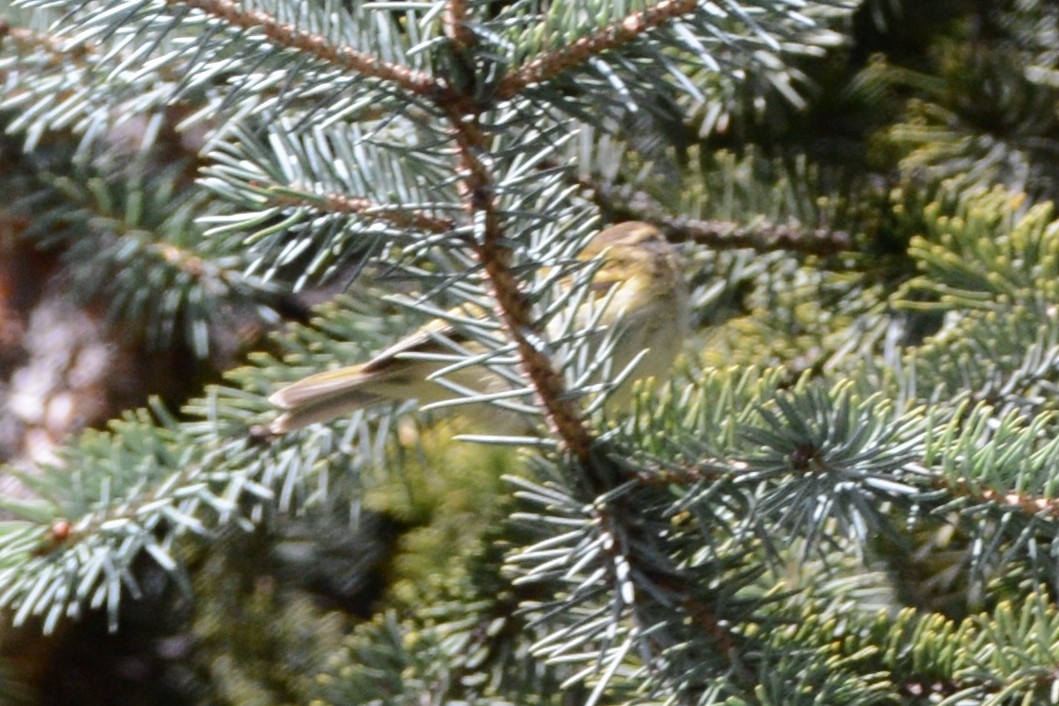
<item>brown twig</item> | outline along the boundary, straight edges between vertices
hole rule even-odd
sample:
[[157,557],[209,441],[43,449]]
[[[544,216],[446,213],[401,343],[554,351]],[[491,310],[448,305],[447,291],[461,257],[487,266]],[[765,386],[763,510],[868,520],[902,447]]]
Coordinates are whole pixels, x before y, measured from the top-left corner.
[[819,255],[830,255],[853,250],[853,239],[847,231],[824,228],[812,228],[796,224],[778,224],[761,219],[750,223],[716,220],[702,220],[673,217],[644,192],[631,192],[626,188],[608,186],[589,179],[579,178],[576,182],[590,193],[590,198],[602,209],[618,220],[640,220],[650,222],[659,227],[671,242],[694,242],[717,250],[750,249],[760,252],[782,250]]
[[495,200],[493,175],[477,156],[486,148],[487,138],[478,125],[477,117],[449,112],[454,128],[461,175],[460,189],[467,212],[473,221],[480,224],[480,235],[476,243],[477,255],[492,286],[500,316],[516,345],[523,367],[531,381],[553,429],[568,450],[585,465],[589,466],[592,437],[574,402],[565,397],[565,385],[546,354],[532,341],[542,339],[533,329],[531,307],[509,265],[510,253],[502,244],[503,231],[499,221]]
[[700,459],[697,463],[679,462],[662,465],[656,460],[643,460],[633,474],[635,481],[638,485],[657,487],[681,486],[685,487],[705,481],[716,481],[746,469],[746,464],[740,460]]
[[404,206],[377,203],[365,198],[349,196],[341,193],[331,193],[318,196],[314,194],[298,195],[288,187],[283,187],[283,191],[267,192],[268,204],[276,205],[303,206],[334,213],[348,213],[361,215],[387,222],[400,228],[411,228],[432,233],[444,233],[452,231],[457,225],[453,219],[432,215],[420,210],[411,210]]
[[952,484],[934,484],[943,486],[955,496],[970,497],[976,497],[987,502],[992,502],[1001,507],[1016,507],[1028,515],[1045,515],[1059,519],[1059,498],[1041,496],[1023,492],[1015,492],[1008,490],[976,489],[974,485],[968,481],[961,479]]
[[581,38],[558,51],[545,54],[505,76],[499,83],[497,96],[502,99],[511,99],[527,86],[545,81],[561,73],[586,62],[589,58],[629,43],[651,29],[659,26],[674,18],[694,11],[698,6],[698,0],[665,0],[643,11],[632,14],[599,30],[595,33]]
[[724,221],[707,221],[679,218],[664,218],[658,226],[672,242],[690,241],[716,249],[751,249],[761,252],[780,250],[819,255],[829,255],[851,251],[853,243],[849,233],[841,230],[831,230],[824,228],[809,228],[798,225],[779,224],[763,221],[747,224]]
[[446,9],[444,17],[444,23],[445,33],[459,49],[470,47],[475,43],[475,38],[473,33],[467,25],[468,9],[467,0],[449,0],[446,4]]
[[[632,544],[654,545],[658,538],[628,519],[637,515],[637,508],[629,507],[626,498],[620,498],[614,507],[597,505],[594,513],[598,524],[614,541],[604,543],[604,551],[609,557],[607,572],[612,583],[617,586],[622,582],[616,567],[623,562],[630,567],[629,578],[643,588],[644,595],[650,597],[663,593],[670,597],[674,605],[679,605],[690,620],[715,641],[725,654],[730,654],[737,646],[737,638],[713,609],[696,596],[696,588],[661,550],[657,555],[636,550]],[[669,645],[663,645],[663,652]]]
[[[40,34],[21,27],[13,27],[0,19],[0,41],[5,43],[12,42],[21,48],[40,47],[50,54],[50,62],[53,67],[58,66],[71,59],[78,60],[91,53],[91,48],[84,43],[70,44],[61,41],[52,36]],[[0,72],[1,76],[8,72]]]
[[169,0],[171,4],[180,4],[203,11],[211,15],[222,19],[232,26],[248,29],[259,29],[272,41],[279,45],[296,49],[352,72],[394,83],[411,93],[422,96],[430,96],[445,91],[444,85],[431,76],[415,71],[408,67],[382,61],[371,55],[348,46],[335,46],[324,36],[297,29],[294,25],[277,21],[271,14],[260,11],[246,11],[233,0]]

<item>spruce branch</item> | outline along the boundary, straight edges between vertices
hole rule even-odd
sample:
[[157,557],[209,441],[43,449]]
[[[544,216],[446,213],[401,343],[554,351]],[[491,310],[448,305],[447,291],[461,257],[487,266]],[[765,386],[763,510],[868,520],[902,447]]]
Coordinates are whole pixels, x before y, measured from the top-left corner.
[[579,38],[561,50],[543,55],[512,71],[501,80],[497,88],[497,96],[502,99],[510,99],[521,93],[528,86],[545,82],[573,68],[581,65],[603,52],[614,50],[639,38],[649,31],[697,9],[699,4],[698,0],[663,0],[645,10],[636,12],[593,33]]
[[[750,223],[720,220],[703,220],[670,216],[649,204],[649,197],[643,194],[635,194],[629,199],[598,197],[597,202],[620,218],[651,221],[673,242],[692,242],[718,250],[739,250],[744,248],[762,253],[780,250],[811,255],[833,255],[853,250],[854,242],[847,231],[822,228],[807,228],[800,225],[770,222],[760,218]],[[616,194],[617,190],[596,187],[596,194]]]
[[539,332],[534,330],[531,303],[520,290],[517,279],[509,266],[510,254],[502,240],[503,236],[495,195],[495,181],[489,169],[478,156],[487,146],[486,138],[478,123],[477,116],[467,116],[450,112],[450,119],[455,133],[462,178],[460,189],[466,210],[479,231],[475,246],[476,252],[490,283],[502,318],[516,345],[523,367],[533,384],[550,423],[569,451],[585,465],[589,462],[592,441],[591,434],[574,401],[564,395],[565,387],[561,376],[544,350],[535,343],[544,340]]
[[474,45],[475,41],[474,33],[467,25],[469,14],[469,8],[467,0],[447,0],[445,8],[445,34],[454,44],[457,50],[464,50]]
[[284,188],[268,188],[266,205],[277,206],[310,207],[323,212],[339,214],[343,213],[363,216],[371,220],[383,222],[402,229],[412,229],[437,234],[441,234],[453,231],[458,225],[453,219],[436,216],[418,209],[373,202],[369,199],[338,192],[332,192],[318,196]]
[[[644,600],[650,603],[672,601],[707,635],[717,643],[726,658],[731,658],[739,642],[738,636],[727,627],[723,615],[702,600],[688,576],[666,556],[666,547],[657,537],[645,532],[628,518],[636,516],[636,508],[630,506],[628,499],[619,499],[614,504],[595,508],[594,514],[604,536],[615,538],[614,543],[604,543],[604,547],[609,547],[608,577],[614,597],[633,595],[633,613],[644,612],[642,605],[639,610],[635,607]],[[657,652],[655,658],[659,659],[667,646],[658,639],[652,646]],[[652,623],[646,614],[636,621],[647,625]]]
[[635,481],[640,485],[668,488],[689,487],[706,482],[717,481],[731,477],[735,474],[746,470],[746,463],[736,460],[724,460],[717,458],[700,458],[694,463],[673,461],[663,462],[659,458],[637,459],[636,467],[633,471]]
[[152,350],[169,346],[178,330],[197,355],[204,357],[210,352],[218,324],[229,325],[253,310],[253,319],[266,322],[280,312],[301,320],[307,313],[285,289],[246,272],[244,258],[219,238],[204,246],[193,218],[208,203],[201,193],[184,187],[183,164],[177,163],[154,174],[143,174],[137,166],[130,166],[128,173],[108,179],[93,170],[76,168],[60,177],[47,172],[34,174],[34,190],[14,204],[15,211],[34,215],[21,237],[41,247],[57,249],[68,270],[77,298],[106,305],[107,317],[123,335],[144,332]]
[[66,45],[54,37],[36,32],[24,27],[13,26],[0,18],[0,43],[5,44],[12,41],[20,51],[30,50],[36,48],[42,49],[52,55],[52,63],[57,65],[69,58],[83,55],[91,50],[86,44],[80,44],[72,46]]
[[1016,507],[1028,517],[1046,515],[1059,519],[1059,500],[1030,493],[1000,491],[989,489],[980,490],[969,483],[965,483],[960,486],[948,488],[954,496],[970,497],[972,493],[976,493],[985,502],[995,504],[999,507]]
[[672,216],[646,193],[619,186],[611,186],[599,179],[580,177],[577,182],[603,211],[623,220],[643,220],[656,224],[672,242],[692,242],[718,250],[749,249],[759,252],[785,251],[816,255],[832,255],[850,251],[855,247],[851,233],[841,229],[812,228],[799,225],[778,223],[759,217],[750,223],[722,220],[706,220]]
[[[323,101],[335,94],[322,76],[331,70],[344,91],[366,76],[348,107],[321,115],[292,102],[277,103],[282,118],[220,131],[230,157],[221,195],[246,206],[246,213],[208,212],[220,226],[203,238],[250,234],[229,240],[267,266],[298,268],[308,278],[325,258],[402,257],[428,291],[413,313],[432,316],[448,302],[426,302],[437,290],[492,312],[500,320],[469,328],[508,381],[519,364],[564,451],[547,456],[551,478],[539,491],[546,509],[526,523],[544,537],[535,551],[519,552],[517,535],[501,534],[508,557],[520,554],[518,586],[538,580],[542,591],[518,593],[473,624],[471,648],[490,651],[493,621],[523,609],[504,629],[521,633],[527,612],[539,614],[532,669],[570,668],[566,684],[594,682],[587,702],[643,699],[652,686],[670,703],[703,702],[753,690],[745,665],[783,668],[761,679],[767,698],[782,704],[784,676],[841,680],[846,698],[832,703],[857,703],[850,661],[829,670],[814,651],[836,631],[822,621],[789,655],[776,656],[786,646],[761,627],[761,606],[782,626],[799,616],[775,597],[779,589],[802,590],[774,567],[799,551],[779,544],[792,535],[821,554],[863,548],[879,518],[910,517],[913,502],[996,508],[1010,526],[994,533],[1003,540],[1034,527],[1057,451],[1039,445],[1052,430],[1047,420],[1001,440],[953,424],[959,442],[939,441],[925,454],[920,440],[932,421],[917,404],[944,407],[943,395],[922,401],[861,371],[845,382],[856,392],[792,382],[788,373],[769,371],[794,389],[780,395],[774,382],[717,390],[706,375],[690,375],[683,398],[639,409],[632,427],[597,437],[575,399],[581,382],[565,384],[534,311],[568,303],[545,289],[559,278],[539,271],[571,256],[591,217],[567,215],[590,210],[563,178],[538,168],[568,127],[541,103],[589,110],[592,100],[608,100],[594,83],[575,99],[563,93],[562,73],[607,62],[621,73],[636,73],[638,56],[666,56],[658,65],[674,76],[673,38],[652,30],[696,8],[668,0],[582,36],[508,73],[492,23],[495,4],[450,0],[427,16],[444,34],[419,43],[408,65],[338,43],[310,20],[306,30],[280,12],[253,12],[226,0],[186,0],[169,6],[209,13],[209,30],[262,31],[277,50],[258,65],[231,63],[256,75],[240,89],[256,100],[282,93],[274,76],[300,62],[312,74],[302,96]],[[260,394],[285,378],[350,358],[349,338],[357,356],[394,336],[374,329],[385,307],[373,289],[350,325],[332,327],[326,315],[307,344],[242,376],[240,388],[196,404],[201,435],[177,439],[171,446],[196,451],[136,467],[143,490],[127,485],[98,506],[117,508],[104,525],[77,525],[75,512],[58,513],[38,541],[48,560],[111,550],[124,507],[160,535],[146,550],[167,567],[169,533],[260,519],[241,504],[296,508],[298,482],[341,458],[357,464],[369,444],[350,441],[372,412],[284,441],[260,435],[233,441],[266,416]],[[849,232],[734,217],[681,219],[653,216],[672,239],[769,253],[748,269],[776,294],[778,280],[819,283],[802,260],[777,251],[830,254],[851,249]],[[192,245],[150,241],[144,250],[192,279],[206,275],[210,261]],[[483,673],[473,659],[437,653],[448,662],[432,674],[455,675],[452,699]],[[1009,491],[1005,479],[956,471],[940,455],[980,472],[997,458],[1024,460]],[[35,598],[51,586],[27,580],[14,590],[29,612],[51,608]],[[731,286],[710,252],[693,265],[710,286]],[[626,218],[644,218],[645,210],[621,211],[622,196],[612,192],[600,210]],[[453,76],[417,72],[418,60],[453,61]],[[1012,383],[1043,390],[1052,378],[1050,357],[1038,374]],[[762,306],[793,309],[807,300],[776,295]],[[844,613],[842,627],[859,636],[864,620]],[[772,34],[749,14],[745,22],[762,40]],[[846,308],[821,314],[859,325]],[[426,119],[388,116],[414,105]],[[983,427],[997,418],[983,409],[973,421]],[[645,88],[628,103],[666,92]],[[716,3],[720,12],[741,10],[737,3]],[[500,91],[480,90],[499,75]],[[881,679],[863,679],[877,696]],[[867,397],[901,400],[891,408]],[[393,103],[366,106],[383,93]],[[988,368],[972,357],[964,368]]]
[[817,255],[831,255],[851,251],[854,243],[847,231],[822,228],[813,229],[799,226],[764,222],[756,222],[748,224],[725,221],[706,221],[691,219],[666,217],[658,225],[673,242],[691,242],[717,249],[749,249],[759,252],[770,252],[778,250]]
[[349,72],[393,83],[409,93],[421,96],[432,96],[444,91],[444,86],[432,77],[407,67],[385,61],[349,46],[335,46],[325,37],[278,20],[272,15],[263,11],[246,11],[235,0],[166,0],[171,5],[195,8],[224,21],[233,27],[261,30],[268,39],[279,46],[296,49]]

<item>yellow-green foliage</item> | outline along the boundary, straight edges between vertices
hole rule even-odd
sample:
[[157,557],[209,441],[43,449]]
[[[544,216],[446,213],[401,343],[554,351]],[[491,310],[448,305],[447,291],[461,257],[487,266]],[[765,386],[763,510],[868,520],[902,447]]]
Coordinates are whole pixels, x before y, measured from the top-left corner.
[[412,526],[399,542],[399,552],[394,560],[393,597],[409,605],[416,605],[444,582],[446,575],[457,571],[467,558],[477,550],[482,533],[505,516],[509,494],[501,479],[501,475],[518,473],[520,465],[517,453],[509,448],[467,443],[452,439],[463,423],[458,418],[447,418],[432,426],[417,425],[410,418],[401,424],[392,456],[391,473],[386,483],[371,490],[364,500],[368,507],[403,519]]

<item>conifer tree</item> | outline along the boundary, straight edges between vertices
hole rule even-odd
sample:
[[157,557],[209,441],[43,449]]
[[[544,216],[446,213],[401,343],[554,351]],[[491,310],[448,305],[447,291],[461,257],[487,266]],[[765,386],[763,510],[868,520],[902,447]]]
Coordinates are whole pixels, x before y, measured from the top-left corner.
[[[136,384],[161,396],[69,439],[49,461],[11,463],[0,531],[0,603],[6,628],[2,699],[56,704],[99,691],[104,703],[525,704],[1008,704],[1058,701],[1059,473],[1059,221],[1054,212],[1059,13],[1047,3],[744,0],[635,2],[240,0],[22,0],[3,6],[0,114],[4,127],[0,245],[4,258],[50,273],[52,293],[106,324],[132,358],[185,375],[176,387],[112,360],[100,385]],[[632,368],[616,369],[589,333],[549,325],[592,296],[576,255],[603,226],[628,219],[652,222],[683,253],[695,330],[668,380],[644,381],[622,409],[603,404]],[[365,360],[437,316],[455,326],[466,343],[445,354],[451,370],[482,364],[511,385],[503,395],[456,388],[451,403],[377,405],[290,433],[275,433],[269,394],[304,375]],[[134,695],[106,683],[63,685],[78,668],[69,645],[106,634],[106,650],[165,653]],[[0,438],[63,416],[60,402],[31,403],[27,375],[10,374],[0,394],[11,418]],[[518,416],[533,433],[501,431],[462,410],[475,403]],[[0,321],[19,309],[11,266],[0,268]],[[28,668],[20,644],[54,653]],[[0,352],[0,372],[27,369]]]

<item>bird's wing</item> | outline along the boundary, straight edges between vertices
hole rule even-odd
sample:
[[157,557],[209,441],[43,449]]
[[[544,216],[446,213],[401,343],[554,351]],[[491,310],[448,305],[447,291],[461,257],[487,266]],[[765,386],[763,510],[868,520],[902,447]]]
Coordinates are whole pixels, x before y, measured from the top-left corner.
[[438,320],[430,323],[413,334],[400,340],[365,363],[361,366],[360,373],[372,377],[384,375],[392,370],[393,366],[400,361],[403,354],[410,353],[440,353],[453,351],[451,344],[462,345],[469,341],[467,335],[459,331],[452,324]]

